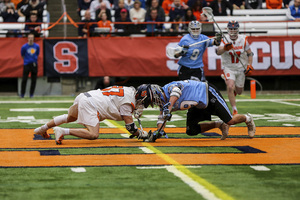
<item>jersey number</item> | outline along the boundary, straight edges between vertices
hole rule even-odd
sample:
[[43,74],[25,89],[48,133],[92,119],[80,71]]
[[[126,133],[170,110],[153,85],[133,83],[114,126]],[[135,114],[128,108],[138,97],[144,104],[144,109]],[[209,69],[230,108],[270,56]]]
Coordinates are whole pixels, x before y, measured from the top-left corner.
[[123,97],[124,95],[124,90],[123,86],[111,86],[113,87],[106,88],[102,90],[102,94],[108,96],[113,95]]
[[240,57],[241,52],[237,51],[235,53],[239,56],[237,57],[238,56],[234,56],[236,55],[232,52],[229,52],[229,53],[231,56],[232,63],[238,63],[239,61],[238,57],[239,57]]
[[194,49],[192,55],[190,57],[191,60],[196,60],[200,52],[199,49]]

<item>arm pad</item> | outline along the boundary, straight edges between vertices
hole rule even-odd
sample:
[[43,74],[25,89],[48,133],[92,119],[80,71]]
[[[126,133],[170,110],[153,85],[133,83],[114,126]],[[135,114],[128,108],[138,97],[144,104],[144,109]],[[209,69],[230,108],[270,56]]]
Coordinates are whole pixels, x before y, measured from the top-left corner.
[[134,122],[133,122],[129,124],[127,124],[125,125],[126,129],[132,134],[136,133],[138,130],[138,129]]
[[173,87],[171,92],[170,95],[171,96],[175,96],[179,98],[180,98],[180,97],[182,93],[179,87]]

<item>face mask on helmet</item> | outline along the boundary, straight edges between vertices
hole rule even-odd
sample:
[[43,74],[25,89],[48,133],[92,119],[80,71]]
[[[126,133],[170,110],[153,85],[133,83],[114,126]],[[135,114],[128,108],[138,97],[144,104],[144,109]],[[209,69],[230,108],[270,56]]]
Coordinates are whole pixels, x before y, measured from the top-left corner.
[[151,84],[151,88],[153,96],[153,100],[152,100],[154,105],[161,107],[163,107],[163,106],[166,102],[164,93],[162,89],[159,85],[153,84]]
[[201,32],[201,23],[198,21],[191,21],[189,24],[188,30],[192,38],[196,39],[200,37],[199,36]]
[[238,38],[239,30],[239,23],[236,21],[230,21],[227,26],[228,33],[230,37],[230,39],[235,40]]

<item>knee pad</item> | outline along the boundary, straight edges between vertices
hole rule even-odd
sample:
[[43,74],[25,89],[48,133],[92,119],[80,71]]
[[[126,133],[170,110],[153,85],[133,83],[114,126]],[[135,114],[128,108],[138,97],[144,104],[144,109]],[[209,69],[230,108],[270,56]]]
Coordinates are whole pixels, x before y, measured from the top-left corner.
[[67,114],[63,114],[63,115],[58,116],[53,119],[56,126],[58,126],[64,123],[68,123],[67,122],[68,115]]

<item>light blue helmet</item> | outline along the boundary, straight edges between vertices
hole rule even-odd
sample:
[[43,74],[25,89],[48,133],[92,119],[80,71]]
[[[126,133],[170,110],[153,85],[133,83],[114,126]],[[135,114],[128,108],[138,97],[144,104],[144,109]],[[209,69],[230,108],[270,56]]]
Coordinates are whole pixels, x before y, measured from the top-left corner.
[[197,39],[198,39],[200,34],[201,34],[201,26],[202,26],[200,22],[198,21],[191,21],[188,26],[188,30],[192,38]]

